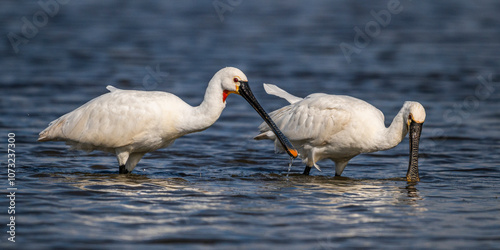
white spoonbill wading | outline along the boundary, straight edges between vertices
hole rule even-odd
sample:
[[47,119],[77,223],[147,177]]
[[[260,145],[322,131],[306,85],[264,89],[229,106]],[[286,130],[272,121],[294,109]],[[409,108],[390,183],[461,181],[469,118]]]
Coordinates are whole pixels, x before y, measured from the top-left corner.
[[[389,149],[394,147],[400,143],[409,131],[410,143],[410,156],[409,165],[406,177],[408,181],[419,181],[418,166],[418,150],[421,131],[426,115],[424,107],[418,102],[409,101],[405,103],[388,128],[384,124],[384,116],[382,112],[367,102],[353,97],[340,95],[331,95],[320,93],[311,94],[305,98],[300,98],[292,95],[274,85],[263,84],[267,93],[286,99],[291,104],[280,109],[274,111],[269,114],[279,128],[299,152],[299,156],[306,165],[304,174],[308,175],[313,166],[320,170],[316,162],[325,159],[330,159],[335,162],[335,175],[340,176],[350,159],[362,153],[366,153]],[[267,139],[275,141],[276,149],[282,149],[267,125],[263,123],[259,128],[261,133],[254,138],[258,140]]]
[[234,93],[241,95],[247,100],[275,132],[283,147],[291,157],[297,157],[297,152],[279,130],[256,100],[249,87],[247,78],[243,72],[233,67],[227,67],[218,71],[209,82],[203,101],[199,106],[193,107],[171,93],[156,91],[121,90],[111,86],[106,87],[110,92],[102,95],[51,122],[48,127],[39,134],[38,141],[64,141],[75,148],[89,151],[98,150],[115,153],[119,164],[119,173],[123,174],[130,173],[145,154],[169,146],[178,138],[184,135],[204,130],[211,126],[218,119],[226,105],[225,101],[229,94]]

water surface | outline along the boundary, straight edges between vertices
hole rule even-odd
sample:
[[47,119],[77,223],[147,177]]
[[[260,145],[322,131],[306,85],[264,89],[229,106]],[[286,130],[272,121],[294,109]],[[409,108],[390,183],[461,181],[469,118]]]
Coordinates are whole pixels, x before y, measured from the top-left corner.
[[[10,32],[22,37],[23,17],[30,21],[42,8],[34,1],[5,1],[0,9],[4,42],[0,44],[0,85],[2,89],[0,130],[2,152],[6,152],[8,132],[16,133],[16,243],[9,242],[5,226],[0,238],[1,248],[37,249],[52,248],[114,248],[264,249],[397,248],[482,249],[497,248],[500,241],[500,148],[499,77],[500,5],[495,1],[482,1],[480,5],[467,1],[414,2],[401,0],[401,12],[391,15],[391,22],[347,61],[339,45],[343,43],[354,44],[356,26],[362,29],[375,18],[369,13],[387,10],[387,1],[330,1],[271,3],[264,1],[244,1],[224,13],[222,23],[211,2],[185,1],[106,1],[71,1],[59,8],[27,43],[20,45],[16,54],[7,37]],[[51,121],[105,92],[107,84],[126,89],[159,90],[174,93],[193,105],[200,104],[207,83],[216,71],[225,66],[236,66],[247,74],[254,93],[266,110],[271,111],[285,105],[285,101],[264,93],[261,83],[274,83],[299,97],[318,92],[351,95],[368,101],[383,111],[388,124],[407,99],[423,103],[427,113],[421,140],[420,183],[408,184],[404,178],[408,162],[408,138],[392,150],[358,156],[351,161],[341,177],[334,177],[333,162],[319,162],[323,172],[312,170],[310,176],[302,176],[303,164],[296,160],[288,174],[288,156],[274,154],[271,142],[252,140],[262,120],[240,96],[231,95],[220,119],[206,131],[178,139],[173,147],[146,154],[131,175],[119,176],[115,157],[106,153],[70,151],[62,142],[36,142],[38,134]],[[7,176],[6,166],[2,172],[1,224],[8,224]]]

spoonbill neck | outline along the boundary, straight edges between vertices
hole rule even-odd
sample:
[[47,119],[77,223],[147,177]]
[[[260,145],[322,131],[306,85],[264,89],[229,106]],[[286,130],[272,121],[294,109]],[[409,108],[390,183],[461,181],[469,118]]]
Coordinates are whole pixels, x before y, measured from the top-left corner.
[[408,132],[408,127],[406,123],[406,117],[408,117],[409,111],[408,106],[403,106],[396,116],[394,118],[390,126],[386,128],[384,133],[381,134],[384,135],[380,138],[381,142],[379,143],[380,149],[378,150],[386,150],[392,148],[396,146],[401,142]]
[[204,99],[200,105],[192,108],[189,113],[182,115],[187,118],[185,121],[184,128],[187,133],[198,132],[206,129],[212,125],[217,121],[226,105],[223,99],[223,92],[222,88],[219,83],[215,83],[213,79],[209,84],[204,95]]

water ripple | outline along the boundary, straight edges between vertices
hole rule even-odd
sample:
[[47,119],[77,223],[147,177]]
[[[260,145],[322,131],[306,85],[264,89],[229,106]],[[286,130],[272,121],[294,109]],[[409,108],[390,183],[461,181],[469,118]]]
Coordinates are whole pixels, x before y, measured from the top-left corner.
[[[297,0],[282,2],[246,1],[225,12],[222,23],[212,2],[179,1],[175,3],[152,1],[108,2],[89,0],[60,4],[59,12],[15,53],[9,41],[0,44],[0,85],[2,89],[0,134],[16,133],[16,225],[18,236],[15,247],[26,249],[109,248],[265,249],[404,248],[418,242],[416,248],[433,249],[465,248],[494,249],[499,245],[500,171],[498,71],[499,6],[495,0],[482,1],[480,5],[464,0],[449,2],[400,2],[404,10],[391,16],[391,23],[357,53],[353,52],[349,64],[339,46],[343,42],[352,44],[356,36],[354,26],[366,31],[364,26],[374,20],[370,12],[380,13],[387,8],[387,1],[316,1],[306,4]],[[356,96],[382,109],[389,123],[405,100],[417,100],[426,107],[427,117],[422,134],[419,164],[421,182],[408,184],[405,179],[408,162],[408,138],[391,150],[361,155],[351,160],[342,177],[335,177],[333,162],[321,161],[322,172],[313,170],[310,177],[301,175],[305,165],[296,160],[288,174],[288,156],[275,154],[272,142],[253,140],[261,120],[241,97],[231,95],[219,120],[205,131],[180,138],[172,147],[147,154],[130,176],[119,175],[115,157],[108,153],[71,151],[61,142],[37,143],[38,133],[57,117],[104,93],[108,84],[127,89],[151,89],[175,93],[194,106],[201,102],[206,84],[215,71],[224,66],[236,66],[246,72],[256,96],[268,112],[283,106],[286,102],[264,92],[261,82],[278,84],[299,97],[318,92]],[[7,34],[23,35],[21,18],[31,21],[41,7],[33,1],[3,1],[0,13]],[[156,86],[143,84],[149,68],[159,72]],[[494,90],[486,93],[479,76],[489,79]],[[4,236],[0,249],[13,247]],[[230,5],[239,1],[221,1]]]

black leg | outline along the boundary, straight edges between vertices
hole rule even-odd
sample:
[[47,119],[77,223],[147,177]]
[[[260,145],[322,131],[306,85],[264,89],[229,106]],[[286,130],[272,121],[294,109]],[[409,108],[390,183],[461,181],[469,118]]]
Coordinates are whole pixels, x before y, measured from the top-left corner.
[[310,171],[312,167],[306,166],[304,171],[303,174],[304,175],[309,175]]
[[126,174],[130,173],[125,167],[125,165],[121,165],[123,166],[119,166],[119,174]]

